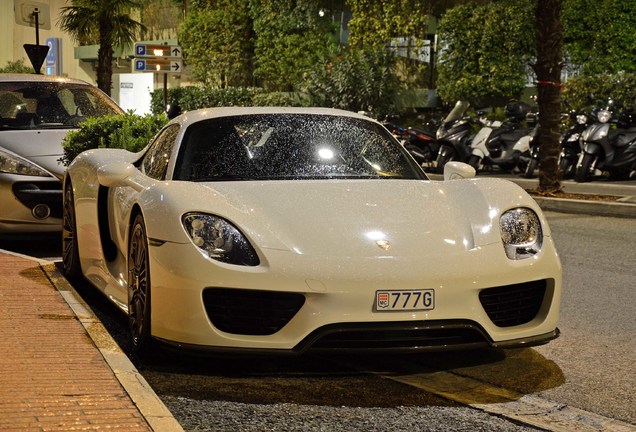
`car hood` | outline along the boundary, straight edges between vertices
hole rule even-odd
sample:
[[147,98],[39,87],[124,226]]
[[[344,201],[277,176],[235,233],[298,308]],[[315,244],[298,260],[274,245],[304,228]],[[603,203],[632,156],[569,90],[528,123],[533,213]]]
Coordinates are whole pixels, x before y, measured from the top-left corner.
[[301,181],[237,182],[198,184],[188,190],[195,202],[207,202],[215,214],[225,217],[241,229],[257,247],[264,249],[277,249],[315,256],[424,256],[459,253],[501,241],[499,229],[499,214],[509,208],[524,205],[539,211],[531,198],[517,186],[509,182],[492,179],[439,182],[390,180],[365,181]]
[[59,177],[64,174],[65,166],[59,161],[63,154],[62,142],[69,130],[67,129],[59,130],[12,130],[0,132],[0,148],[3,148],[33,162],[46,170]]

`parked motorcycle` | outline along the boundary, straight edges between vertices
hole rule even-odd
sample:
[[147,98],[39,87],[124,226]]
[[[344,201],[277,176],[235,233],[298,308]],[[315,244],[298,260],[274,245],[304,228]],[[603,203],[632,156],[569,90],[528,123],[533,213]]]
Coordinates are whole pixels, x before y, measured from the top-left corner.
[[[480,167],[491,167],[496,166],[505,171],[510,171],[516,168],[524,170],[529,159],[530,142],[537,132],[538,124],[536,114],[530,112],[530,105],[522,102],[515,101],[506,105],[506,112],[507,120],[498,127],[494,128],[490,125],[485,125],[475,136],[471,143],[471,154],[468,163],[478,171]],[[522,123],[525,118],[528,127],[522,127]]]
[[409,128],[407,132],[407,139],[404,146],[411,154],[421,166],[425,167],[433,163],[437,156],[440,145],[439,144],[434,133],[421,128]]
[[581,149],[580,141],[582,132],[592,124],[593,115],[580,114],[575,111],[570,111],[569,116],[574,122],[570,129],[565,132],[561,139],[561,152],[559,158],[559,168],[564,178],[569,178],[574,176]]
[[[612,100],[608,100],[604,107],[597,110],[595,121],[582,132],[581,139],[581,152],[575,170],[575,181],[580,182],[590,181],[593,175],[608,171],[612,177],[625,177],[636,173],[636,127],[634,127],[634,113],[630,110],[620,110]],[[611,123],[616,123],[616,129],[611,128]]]
[[437,140],[439,144],[439,148],[436,160],[436,172],[442,174],[446,163],[452,160],[464,162],[467,161],[470,154],[470,138],[472,129],[473,119],[465,114],[470,105],[468,101],[457,101],[456,105],[446,117],[438,129],[436,135]]

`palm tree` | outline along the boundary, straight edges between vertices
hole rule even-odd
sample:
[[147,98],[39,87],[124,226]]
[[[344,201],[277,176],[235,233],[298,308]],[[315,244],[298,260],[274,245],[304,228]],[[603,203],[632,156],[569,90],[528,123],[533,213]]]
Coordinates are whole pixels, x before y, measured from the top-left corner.
[[71,6],[66,6],[61,9],[59,24],[61,29],[69,33],[78,42],[84,42],[88,40],[99,41],[97,68],[97,82],[98,88],[110,95],[112,82],[112,72],[113,50],[114,46],[130,46],[136,39],[135,32],[143,28],[142,24],[130,18],[129,14],[132,8],[138,8],[141,4],[136,0],[71,0]]

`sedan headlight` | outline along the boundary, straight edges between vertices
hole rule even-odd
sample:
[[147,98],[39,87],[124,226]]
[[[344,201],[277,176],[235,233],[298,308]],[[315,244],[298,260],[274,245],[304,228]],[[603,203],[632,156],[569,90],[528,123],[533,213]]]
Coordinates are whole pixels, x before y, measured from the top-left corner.
[[517,208],[506,211],[500,218],[500,227],[502,239],[506,254],[509,259],[519,260],[531,257],[540,251],[542,245],[543,235],[540,222],[536,213],[528,208]]
[[227,220],[214,215],[198,213],[189,213],[183,216],[182,221],[186,231],[194,244],[200,249],[210,258],[223,262],[231,264],[249,266],[255,266],[259,264],[259,259],[254,249],[241,232]]
[[36,165],[25,159],[20,158],[6,152],[0,150],[0,172],[12,174],[43,177],[51,177],[51,175]]

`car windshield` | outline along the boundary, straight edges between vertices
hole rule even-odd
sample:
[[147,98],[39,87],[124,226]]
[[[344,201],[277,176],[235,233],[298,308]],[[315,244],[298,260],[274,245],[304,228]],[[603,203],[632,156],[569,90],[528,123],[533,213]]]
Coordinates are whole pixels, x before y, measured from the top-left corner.
[[189,127],[180,148],[173,179],[193,181],[303,179],[349,178],[426,179],[425,173],[408,157],[401,145],[384,129],[376,123],[362,119],[341,116],[306,114],[261,114],[216,118],[196,123]]
[[115,103],[93,86],[58,82],[0,82],[0,129],[5,130],[16,129],[20,130],[31,129],[61,129],[76,128],[87,117],[101,116],[111,114],[121,114],[120,110]]

